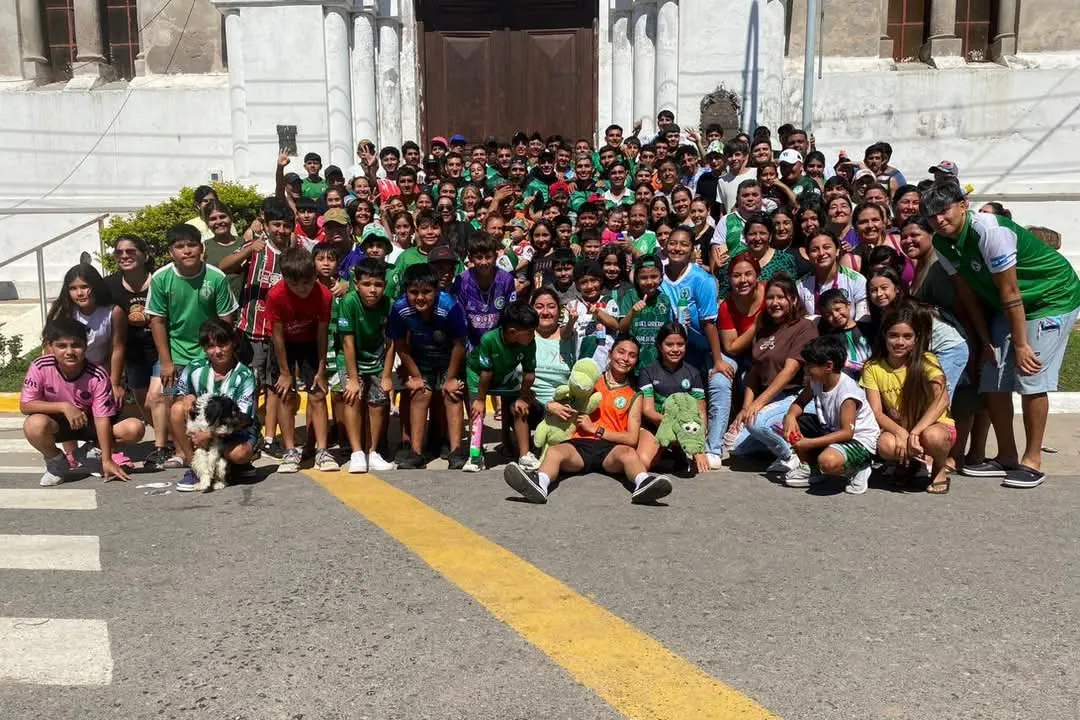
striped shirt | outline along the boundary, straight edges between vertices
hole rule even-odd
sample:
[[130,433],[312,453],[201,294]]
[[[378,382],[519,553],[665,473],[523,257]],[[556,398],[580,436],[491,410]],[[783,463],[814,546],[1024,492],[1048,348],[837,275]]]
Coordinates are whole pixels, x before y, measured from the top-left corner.
[[278,266],[281,251],[274,246],[269,240],[264,238],[265,246],[262,251],[252,256],[244,263],[243,278],[243,288],[239,299],[240,311],[237,327],[250,338],[256,340],[267,340],[271,334],[271,327],[266,312],[266,299],[270,289],[282,279]]
[[186,367],[177,384],[177,392],[181,395],[194,395],[198,397],[209,394],[225,396],[235,401],[242,412],[254,418],[255,400],[255,380],[253,372],[245,365],[238,363],[222,378],[216,378],[214,369],[208,359],[204,358],[193,362]]

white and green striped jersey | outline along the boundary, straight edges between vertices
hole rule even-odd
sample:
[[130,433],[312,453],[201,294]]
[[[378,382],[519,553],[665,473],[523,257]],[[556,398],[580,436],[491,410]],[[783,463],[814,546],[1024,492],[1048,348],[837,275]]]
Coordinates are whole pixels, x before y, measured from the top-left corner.
[[208,359],[204,358],[193,362],[186,367],[177,384],[177,392],[181,395],[194,395],[198,397],[206,394],[226,396],[236,402],[241,411],[254,418],[255,404],[255,378],[252,370],[239,362],[224,378],[215,378],[215,372]]

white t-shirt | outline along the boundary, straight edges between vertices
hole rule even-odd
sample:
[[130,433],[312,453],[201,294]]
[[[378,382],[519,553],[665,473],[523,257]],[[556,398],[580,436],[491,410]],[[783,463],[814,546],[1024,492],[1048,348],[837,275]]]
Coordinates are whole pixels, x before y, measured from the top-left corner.
[[[580,299],[576,299],[567,304],[567,310],[575,312],[577,317],[575,325],[575,330],[578,343],[577,349],[579,358],[583,341],[588,337],[596,336],[597,344],[595,352],[592,357],[601,369],[606,369],[610,350],[614,343],[615,336],[590,312],[590,304]],[[605,298],[597,303],[604,312],[617,319],[620,315],[618,304],[611,298]]]
[[108,371],[111,354],[112,316],[112,307],[98,306],[88,316],[76,307],[73,311],[73,318],[87,328],[86,359],[90,362],[105,367]]
[[756,170],[753,168],[746,168],[742,173],[736,176],[729,173],[720,177],[717,184],[717,195],[716,200],[724,205],[725,212],[729,212],[733,211],[736,205],[737,193],[739,185],[744,181],[750,179],[756,179]]
[[841,407],[844,401],[852,399],[858,403],[854,427],[854,440],[872,452],[876,451],[880,429],[868,402],[864,391],[852,377],[842,373],[838,384],[831,390],[825,391],[822,385],[812,382],[810,386],[813,393],[817,417],[820,422],[831,430],[841,430]]

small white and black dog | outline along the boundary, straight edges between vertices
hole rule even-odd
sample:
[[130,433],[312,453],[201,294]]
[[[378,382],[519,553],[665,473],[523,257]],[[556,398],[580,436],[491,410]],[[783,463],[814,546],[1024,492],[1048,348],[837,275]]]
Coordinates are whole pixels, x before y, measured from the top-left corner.
[[207,449],[195,448],[190,466],[198,481],[195,490],[204,492],[211,489],[216,490],[225,488],[228,466],[228,462],[224,456],[224,439],[243,430],[250,425],[250,418],[242,412],[235,401],[225,396],[217,395],[203,395],[197,399],[190,412],[186,427],[189,433],[198,431],[209,432],[211,436]]

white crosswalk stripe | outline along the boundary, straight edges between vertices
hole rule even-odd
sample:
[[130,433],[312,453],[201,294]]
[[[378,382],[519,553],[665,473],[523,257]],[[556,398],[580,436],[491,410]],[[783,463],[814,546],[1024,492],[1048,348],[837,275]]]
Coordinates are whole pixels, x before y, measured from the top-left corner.
[[[64,573],[66,577],[77,577],[76,573],[93,573],[102,571],[100,540],[97,535],[63,534],[68,512],[77,511],[82,518],[85,512],[98,509],[97,490],[86,488],[39,488],[36,482],[44,468],[29,464],[40,458],[21,437],[21,418],[0,415],[0,470],[7,477],[23,476],[0,490],[0,528],[14,527],[14,523],[5,523],[5,518],[34,517],[34,523],[22,525],[36,534],[0,534],[0,586],[8,600],[16,596],[12,591],[20,587],[19,578],[29,573]],[[14,617],[0,616],[0,683],[19,683],[54,686],[101,686],[112,682],[113,668],[108,621],[95,618],[91,603],[86,604],[85,617],[50,617],[48,601],[30,606],[8,603]]]

